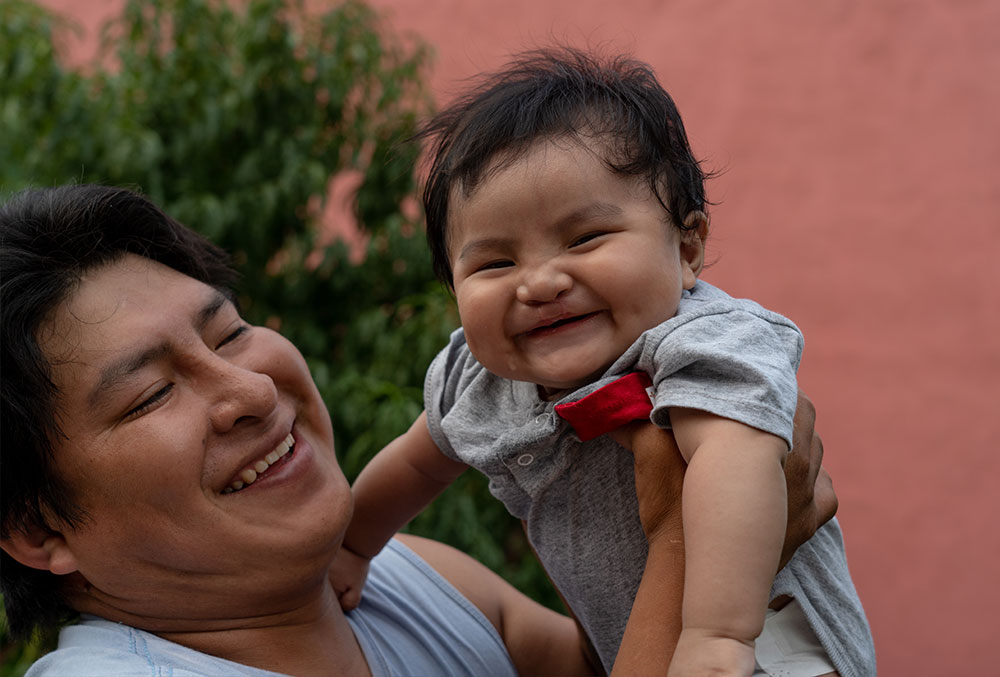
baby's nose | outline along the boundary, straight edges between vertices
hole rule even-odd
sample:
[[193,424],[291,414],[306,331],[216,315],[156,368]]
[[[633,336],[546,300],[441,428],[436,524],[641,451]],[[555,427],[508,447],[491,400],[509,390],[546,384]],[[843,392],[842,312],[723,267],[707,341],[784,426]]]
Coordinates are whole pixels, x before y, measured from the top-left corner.
[[552,265],[547,265],[539,267],[527,272],[522,279],[517,290],[517,297],[520,302],[527,304],[533,304],[546,303],[554,301],[571,288],[573,283],[572,276]]

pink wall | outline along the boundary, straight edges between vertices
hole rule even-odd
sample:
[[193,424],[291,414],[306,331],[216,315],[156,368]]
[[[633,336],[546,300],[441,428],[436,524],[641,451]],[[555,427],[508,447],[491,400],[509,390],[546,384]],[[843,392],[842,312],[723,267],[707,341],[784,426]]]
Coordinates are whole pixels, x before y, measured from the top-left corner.
[[[797,320],[807,338],[800,382],[817,404],[829,468],[836,481],[852,570],[873,626],[882,675],[980,675],[993,673],[1000,588],[992,574],[1000,560],[1000,532],[992,519],[1000,504],[992,487],[1000,473],[1000,272],[994,261],[1000,256],[1000,4],[986,0],[944,1],[770,0],[755,2],[679,0],[508,0],[502,3],[461,0],[375,0],[395,28],[422,37],[437,49],[433,86],[440,101],[459,88],[458,79],[501,64],[506,53],[556,40],[626,49],[653,65],[683,111],[696,152],[724,174],[709,186],[714,208],[711,247],[716,263],[704,277],[738,294],[751,296]],[[118,4],[89,0],[47,0],[93,25]]]

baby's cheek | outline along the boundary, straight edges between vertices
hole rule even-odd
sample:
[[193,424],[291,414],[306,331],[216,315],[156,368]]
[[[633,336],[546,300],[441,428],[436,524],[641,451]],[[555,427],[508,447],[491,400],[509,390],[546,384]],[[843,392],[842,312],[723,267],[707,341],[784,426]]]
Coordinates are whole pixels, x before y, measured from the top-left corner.
[[481,365],[494,374],[506,378],[518,380],[520,364],[516,357],[515,351],[506,346],[502,342],[484,337],[471,340],[467,331],[466,336],[469,349],[472,354]]
[[478,361],[489,369],[488,363],[490,360],[490,355],[484,348],[489,345],[488,342],[481,339],[480,331],[476,327],[463,323],[463,329],[467,345],[473,356]]
[[641,300],[634,304],[633,312],[643,326],[643,330],[654,327],[672,318],[676,313],[679,304],[680,294],[666,290],[662,293],[651,295],[645,298],[645,303]]

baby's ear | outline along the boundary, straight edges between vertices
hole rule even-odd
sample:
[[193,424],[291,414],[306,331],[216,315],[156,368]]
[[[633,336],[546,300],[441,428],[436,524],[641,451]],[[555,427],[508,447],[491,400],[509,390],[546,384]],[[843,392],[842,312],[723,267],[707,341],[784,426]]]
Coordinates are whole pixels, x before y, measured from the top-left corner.
[[38,528],[23,532],[16,532],[0,541],[0,547],[15,560],[24,565],[32,568],[49,571],[57,575],[63,575],[77,571],[78,567],[75,557],[61,534]]
[[707,214],[700,210],[690,211],[685,219],[681,234],[680,251],[683,285],[684,289],[692,289],[704,265],[705,253],[705,244],[709,229],[709,220]]

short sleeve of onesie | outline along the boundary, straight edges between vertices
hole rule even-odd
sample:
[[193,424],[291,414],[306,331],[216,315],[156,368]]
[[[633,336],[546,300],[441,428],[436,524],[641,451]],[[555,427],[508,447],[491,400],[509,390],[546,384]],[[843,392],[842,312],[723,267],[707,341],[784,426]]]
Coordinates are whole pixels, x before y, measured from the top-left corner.
[[677,315],[643,335],[615,365],[631,361],[635,370],[647,372],[652,377],[655,399],[651,420],[661,427],[670,427],[669,408],[674,407],[695,408],[738,421],[781,437],[791,448],[793,419],[797,401],[796,373],[803,346],[802,334],[791,321],[748,300],[732,298],[704,282],[698,282],[694,289],[684,295]]
[[448,345],[439,352],[429,367],[425,379],[425,409],[432,438],[442,453],[455,460],[459,459],[451,442],[442,431],[442,419],[449,412],[468,385],[482,369],[467,349],[463,332],[460,327],[451,334]]

